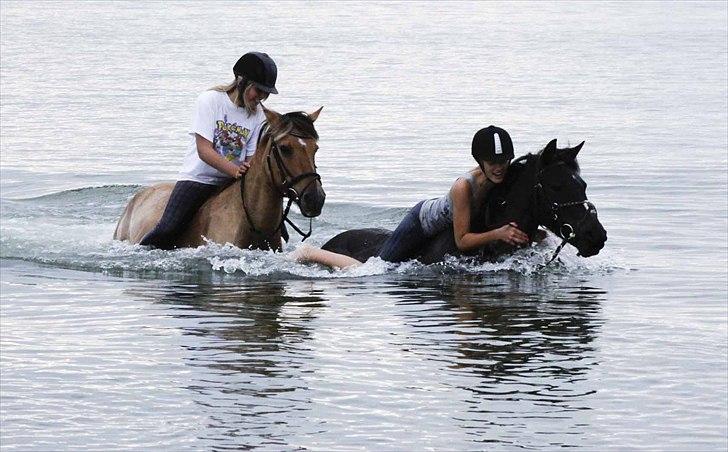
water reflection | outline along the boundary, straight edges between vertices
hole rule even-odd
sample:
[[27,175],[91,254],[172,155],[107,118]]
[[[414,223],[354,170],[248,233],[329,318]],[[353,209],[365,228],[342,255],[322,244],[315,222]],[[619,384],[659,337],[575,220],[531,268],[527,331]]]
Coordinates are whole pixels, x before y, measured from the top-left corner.
[[600,305],[605,292],[573,282],[570,287],[544,279],[507,274],[494,276],[462,275],[395,276],[347,280],[285,280],[203,281],[176,283],[140,290],[135,296],[150,297],[180,324],[183,359],[195,375],[186,389],[209,421],[197,435],[213,449],[265,447],[302,449],[357,448],[363,447],[398,450],[422,447],[464,449],[481,447],[480,441],[505,446],[575,445],[574,435],[588,428],[583,419],[570,413],[588,409],[587,397],[595,390],[587,375],[597,363],[593,344],[601,326]]
[[[451,323],[457,336],[458,352],[462,359],[452,367],[470,369],[485,378],[494,380],[528,371],[531,377],[537,365],[547,363],[552,365],[547,368],[537,368],[557,378],[583,373],[584,368],[567,365],[555,365],[556,361],[565,363],[575,360],[581,360],[594,351],[591,345],[601,323],[596,317],[599,311],[599,300],[604,292],[591,288],[572,288],[556,293],[545,291],[535,291],[533,286],[527,291],[501,283],[489,283],[476,276],[467,276],[448,281],[437,287],[436,294],[447,303],[441,306],[442,310],[454,312],[456,321]],[[426,293],[418,282],[419,291],[413,293],[409,300],[428,299]]]
[[199,277],[194,281],[137,290],[135,296],[151,297],[157,303],[169,306],[168,314],[186,322],[181,328],[185,363],[194,370],[193,383],[187,387],[193,400],[207,416],[208,422],[197,438],[208,443],[212,449],[286,445],[285,426],[297,417],[294,413],[307,411],[307,400],[298,394],[307,390],[300,374],[307,371],[306,343],[311,337],[310,324],[323,304],[310,282],[300,281],[293,286],[279,282],[255,281],[233,284],[211,280],[202,282]]
[[[413,331],[407,341],[401,344],[404,351],[416,347],[423,358],[436,361],[459,381],[468,412],[454,413],[461,428],[473,434],[473,441],[495,442],[513,446],[533,446],[546,444],[566,446],[579,444],[572,435],[588,428],[582,418],[572,417],[568,412],[591,409],[587,397],[595,392],[596,384],[588,379],[588,375],[598,363],[594,343],[603,322],[600,316],[600,304],[604,299],[605,291],[576,282],[573,286],[554,287],[548,279],[532,278],[504,274],[493,276],[468,275],[449,277],[423,284],[422,280],[402,281],[387,292],[409,307],[401,314]],[[533,422],[540,417],[547,423]],[[513,440],[508,439],[514,432],[518,432]],[[503,435],[504,428],[510,435]]]

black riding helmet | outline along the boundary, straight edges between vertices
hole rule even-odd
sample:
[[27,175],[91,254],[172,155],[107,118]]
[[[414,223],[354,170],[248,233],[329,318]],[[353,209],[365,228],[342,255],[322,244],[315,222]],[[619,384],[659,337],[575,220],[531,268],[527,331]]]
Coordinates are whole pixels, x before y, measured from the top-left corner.
[[472,155],[479,163],[483,160],[494,163],[504,163],[510,160],[514,157],[514,153],[512,141],[508,133],[501,128],[491,125],[478,131],[474,136],[472,142]]
[[278,94],[275,84],[277,77],[277,67],[275,63],[266,53],[256,52],[250,52],[243,55],[236,63],[233,68],[234,76],[241,76],[253,82],[258,90],[268,93]]

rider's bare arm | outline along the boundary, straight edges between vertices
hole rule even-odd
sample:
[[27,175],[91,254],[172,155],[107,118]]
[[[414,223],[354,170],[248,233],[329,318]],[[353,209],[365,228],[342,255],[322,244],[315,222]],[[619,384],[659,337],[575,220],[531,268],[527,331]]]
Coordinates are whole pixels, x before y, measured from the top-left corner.
[[249,165],[247,162],[240,165],[237,165],[227,160],[215,151],[211,142],[205,138],[198,134],[195,134],[197,151],[200,158],[202,160],[209,165],[233,178],[237,178],[246,172]]
[[341,269],[362,265],[360,261],[345,255],[332,252],[308,245],[302,245],[288,256],[297,262],[306,263],[318,263],[329,267]]
[[471,193],[469,183],[464,179],[458,179],[453,185],[450,192],[453,205],[453,228],[454,238],[456,245],[460,251],[470,251],[481,247],[486,244],[495,240],[501,240],[512,245],[518,245],[528,243],[529,240],[527,235],[519,229],[515,223],[509,224],[494,230],[481,233],[475,233],[470,231],[471,212]]

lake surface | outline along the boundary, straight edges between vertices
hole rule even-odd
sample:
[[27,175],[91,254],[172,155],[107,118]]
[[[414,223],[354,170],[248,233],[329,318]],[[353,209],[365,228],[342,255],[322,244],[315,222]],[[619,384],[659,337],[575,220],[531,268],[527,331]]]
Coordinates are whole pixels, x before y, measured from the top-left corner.
[[[4,450],[221,450],[255,448],[274,450],[450,450],[579,449],[726,450],[728,440],[728,8],[725,3],[248,3],[2,2],[0,45],[0,447]],[[554,237],[495,264],[453,260],[441,265],[387,264],[374,258],[358,269],[339,271],[293,263],[281,255],[217,245],[167,252],[111,241],[116,222],[127,200],[144,184],[174,179],[186,151],[187,129],[197,94],[214,85],[231,81],[233,62],[248,49],[266,51],[279,63],[278,91],[265,105],[279,111],[324,109],[316,125],[321,137],[317,161],[328,199],[322,215],[314,221],[314,245],[353,227],[394,227],[415,202],[444,193],[458,176],[471,167],[470,141],[475,130],[493,123],[509,130],[518,155],[537,151],[555,137],[562,146],[587,141],[580,155],[583,176],[610,239],[599,256],[583,260],[568,246],[554,265],[543,267],[559,241]]]

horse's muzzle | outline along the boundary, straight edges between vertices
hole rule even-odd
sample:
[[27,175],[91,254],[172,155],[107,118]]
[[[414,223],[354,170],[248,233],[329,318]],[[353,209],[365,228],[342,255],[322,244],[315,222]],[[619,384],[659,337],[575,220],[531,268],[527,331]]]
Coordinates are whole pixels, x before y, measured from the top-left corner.
[[320,181],[318,180],[308,186],[300,196],[298,202],[299,207],[303,216],[308,218],[312,217],[316,217],[320,215],[326,198],[326,194],[322,188]]
[[604,246],[607,239],[607,235],[606,231],[596,217],[594,214],[594,217],[581,226],[577,232],[576,236],[573,241],[573,245],[578,249],[580,255],[584,257],[590,257],[598,254]]

